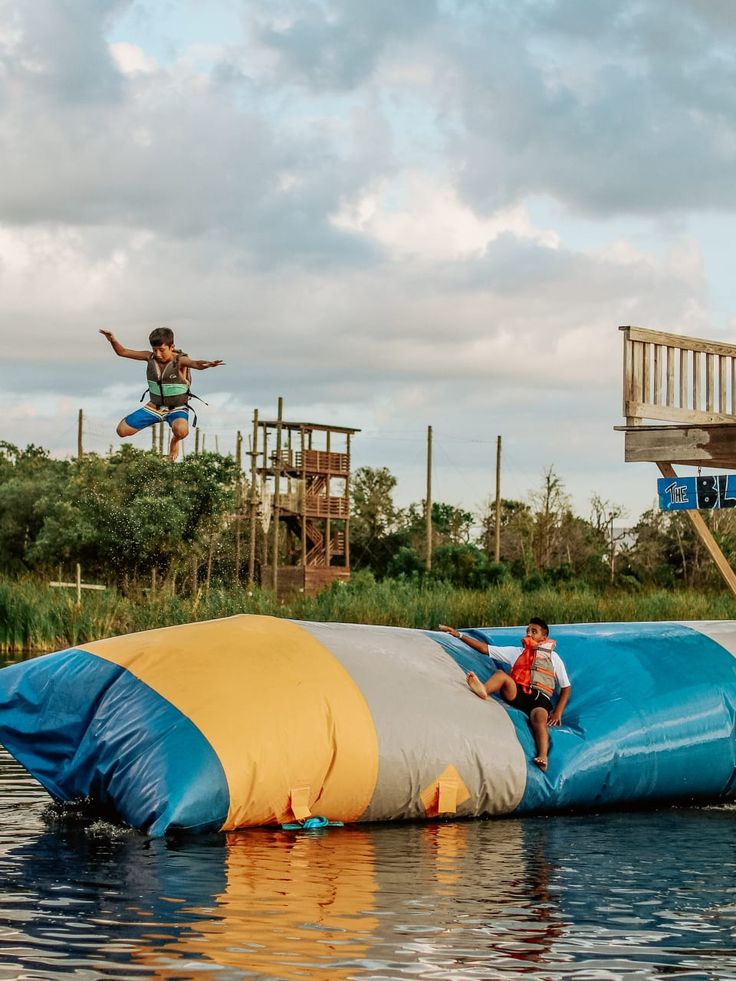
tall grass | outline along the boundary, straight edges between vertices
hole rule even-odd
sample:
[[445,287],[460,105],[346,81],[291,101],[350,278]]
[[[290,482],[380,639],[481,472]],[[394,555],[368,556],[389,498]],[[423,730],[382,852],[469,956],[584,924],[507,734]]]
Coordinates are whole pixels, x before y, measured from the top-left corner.
[[201,590],[194,596],[181,596],[162,591],[155,595],[123,596],[114,590],[84,594],[79,609],[73,591],[63,592],[33,580],[0,580],[0,652],[7,654],[25,651],[42,651],[65,648],[107,636],[242,613],[270,615],[307,620],[364,623],[432,629],[440,622],[461,626],[497,626],[522,624],[532,615],[540,615],[552,623],[721,619],[736,618],[736,601],[727,593],[707,593],[693,590],[597,591],[587,587],[546,587],[526,593],[517,582],[507,582],[483,591],[452,588],[446,584],[403,581],[373,582],[370,577],[357,576],[349,584],[336,584],[314,597],[301,595],[279,602],[268,590],[237,588]]

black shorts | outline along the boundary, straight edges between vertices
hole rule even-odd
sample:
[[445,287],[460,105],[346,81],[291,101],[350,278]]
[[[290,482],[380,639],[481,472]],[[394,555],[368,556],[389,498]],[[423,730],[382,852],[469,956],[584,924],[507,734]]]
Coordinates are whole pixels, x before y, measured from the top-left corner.
[[517,694],[514,700],[509,703],[512,707],[517,708],[529,715],[534,708],[543,708],[549,713],[551,710],[551,699],[542,692],[537,690],[533,690],[529,693],[522,690],[521,687],[517,686]]

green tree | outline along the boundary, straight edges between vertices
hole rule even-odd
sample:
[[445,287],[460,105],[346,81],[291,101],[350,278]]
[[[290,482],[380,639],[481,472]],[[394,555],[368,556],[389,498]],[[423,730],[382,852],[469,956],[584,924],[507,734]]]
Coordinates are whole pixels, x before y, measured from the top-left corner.
[[[634,543],[627,551],[621,564],[625,564],[625,572],[642,582],[652,582],[662,586],[684,585],[692,587],[712,587],[721,585],[720,575],[685,512],[666,512],[655,508],[644,513],[633,529]],[[727,559],[733,564],[736,554],[736,518],[731,511],[705,512],[704,517],[722,548]]]
[[379,577],[385,575],[392,557],[404,546],[408,545],[408,537],[403,529],[399,528],[400,511],[394,506],[393,495],[397,481],[386,467],[379,468],[361,467],[354,473],[352,481],[351,526],[351,561],[354,568],[369,568]]
[[[500,504],[500,554],[501,562],[512,569],[517,576],[525,576],[535,568],[533,549],[534,519],[530,506],[522,501],[502,498]],[[481,529],[480,544],[489,557],[495,555],[495,500],[491,499],[481,517]]]
[[444,581],[461,588],[484,588],[493,582],[497,581],[501,574],[495,563],[491,563],[485,553],[476,545],[469,543],[462,544],[445,544],[438,547],[433,553],[432,578]]
[[188,568],[191,559],[209,552],[227,527],[234,507],[237,472],[233,459],[209,453],[189,457],[175,467],[165,458],[126,446],[106,459],[90,455],[72,463],[63,486],[55,485],[38,504],[45,518],[26,554],[27,561],[36,567],[53,566],[59,562],[80,561],[87,572],[122,583],[148,576],[154,568],[162,578]]
[[[460,545],[469,544],[474,517],[472,513],[445,502],[432,502],[432,550],[444,545]],[[408,535],[412,546],[421,554],[426,551],[426,533],[425,502],[411,504],[401,515],[401,524]]]
[[8,572],[19,572],[29,568],[28,553],[43,527],[46,517],[46,503],[64,488],[70,468],[69,461],[52,460],[44,449],[31,445],[24,450],[3,441],[0,445],[0,568]]

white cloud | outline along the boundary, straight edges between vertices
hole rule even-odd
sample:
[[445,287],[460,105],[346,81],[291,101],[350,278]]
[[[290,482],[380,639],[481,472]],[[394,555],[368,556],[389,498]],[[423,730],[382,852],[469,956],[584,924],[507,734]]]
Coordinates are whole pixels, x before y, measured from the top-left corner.
[[434,261],[451,261],[482,255],[490,242],[507,232],[521,238],[527,238],[551,248],[558,247],[559,237],[554,231],[533,229],[526,207],[521,204],[506,208],[487,218],[479,216],[460,198],[453,184],[433,182],[423,173],[409,172],[394,182],[383,181],[379,187],[363,194],[353,203],[343,206],[332,222],[339,227],[368,236],[386,249],[395,258],[414,257]]
[[145,73],[149,74],[155,72],[159,67],[155,59],[147,56],[139,46],[125,42],[119,42],[110,45],[111,54],[119,70],[126,75],[133,75],[139,73]]
[[[484,462],[474,472],[459,437],[504,433],[519,460],[518,479],[533,483],[546,462],[571,471],[579,494],[609,467],[622,486],[632,482],[610,428],[620,413],[620,322],[697,335],[712,333],[707,250],[688,228],[687,209],[733,209],[734,63],[727,51],[732,31],[726,7],[715,0],[609,4],[560,1],[474,4],[280,0],[269,6],[242,5],[246,34],[152,51],[144,32],[107,41],[111,27],[129,7],[121,0],[80,0],[73,4],[0,0],[0,154],[0,311],[5,437],[69,449],[78,404],[89,414],[99,450],[107,447],[116,421],[139,395],[139,367],[115,359],[95,331],[108,325],[132,346],[143,346],[150,327],[168,322],[192,354],[226,358],[227,367],[196,379],[211,407],[202,411],[203,424],[222,438],[247,427],[252,407],[272,407],[279,393],[298,414],[411,435],[417,457],[380,438],[363,443],[363,462],[387,463],[420,484],[425,425],[452,433],[466,469],[453,487],[466,505],[484,496],[474,488],[490,471]],[[565,224],[570,212],[585,212],[597,229],[595,246],[572,241]],[[528,201],[533,192],[558,203],[555,222],[533,221]],[[627,224],[631,213],[653,217],[643,238]],[[138,24],[152,23],[159,8],[143,0]]]

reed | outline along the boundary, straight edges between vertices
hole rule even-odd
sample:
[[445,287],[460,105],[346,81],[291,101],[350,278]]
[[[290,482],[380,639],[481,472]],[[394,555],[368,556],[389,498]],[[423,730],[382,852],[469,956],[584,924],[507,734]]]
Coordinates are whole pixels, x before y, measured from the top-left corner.
[[728,593],[687,590],[599,591],[583,586],[547,587],[525,592],[519,583],[510,581],[482,591],[455,588],[442,583],[423,583],[406,580],[374,582],[370,576],[356,575],[351,583],[334,585],[316,596],[297,596],[281,602],[266,590],[239,588],[200,589],[196,595],[175,595],[163,590],[154,595],[123,596],[114,590],[84,594],[79,609],[74,594],[52,589],[34,579],[0,580],[0,653],[12,654],[60,649],[108,636],[243,613],[269,615],[308,620],[362,623],[432,629],[440,622],[466,627],[517,625],[525,623],[531,615],[540,615],[552,623],[661,621],[666,620],[736,619],[736,603]]

